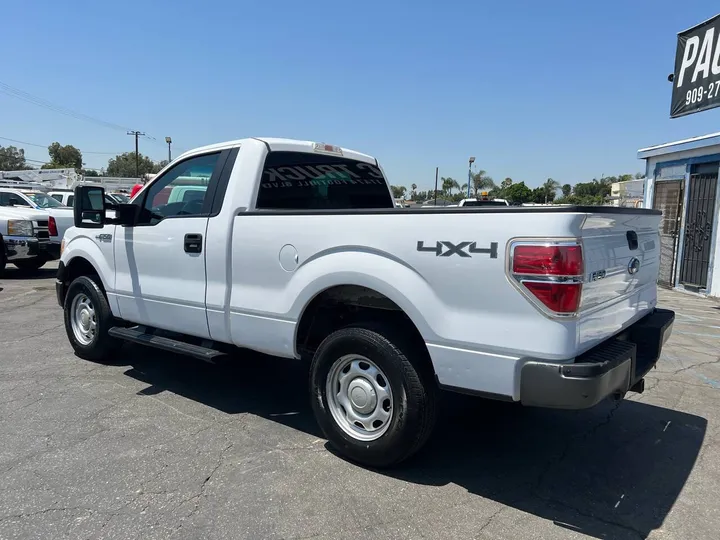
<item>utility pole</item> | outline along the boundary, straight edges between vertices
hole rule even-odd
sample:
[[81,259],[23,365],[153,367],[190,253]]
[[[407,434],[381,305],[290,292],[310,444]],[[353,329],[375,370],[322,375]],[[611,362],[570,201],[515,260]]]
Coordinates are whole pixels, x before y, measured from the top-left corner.
[[145,136],[145,132],[135,131],[128,131],[127,134],[130,135],[134,135],[135,139],[135,147],[136,169],[136,177],[138,178],[140,177],[139,172],[139,159],[138,140],[139,136]]
[[470,157],[469,160],[468,178],[467,187],[467,197],[470,198],[471,194],[471,186],[473,178],[472,175],[472,166],[475,161],[475,157]]
[[172,141],[171,137],[167,136],[169,137],[165,137],[165,140],[168,145],[168,163],[172,161],[171,154],[171,145]]
[[439,167],[436,167],[435,176],[435,181],[434,200],[434,206],[438,205],[437,204],[437,199],[438,181],[438,177]]

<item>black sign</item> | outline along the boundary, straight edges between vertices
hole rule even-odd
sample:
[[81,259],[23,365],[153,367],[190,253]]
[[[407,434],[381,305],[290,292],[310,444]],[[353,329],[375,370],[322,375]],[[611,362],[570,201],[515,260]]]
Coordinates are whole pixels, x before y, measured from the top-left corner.
[[699,25],[678,34],[678,41],[673,78],[673,87],[671,109],[671,119],[720,106],[720,14],[711,19]]

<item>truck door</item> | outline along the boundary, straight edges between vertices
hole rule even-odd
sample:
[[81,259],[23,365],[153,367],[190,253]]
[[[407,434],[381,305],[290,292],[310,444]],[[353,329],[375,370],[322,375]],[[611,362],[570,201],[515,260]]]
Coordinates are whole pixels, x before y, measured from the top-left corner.
[[[179,162],[151,182],[132,202],[141,206],[138,224],[132,227],[118,227],[115,239],[116,261],[116,286],[120,316],[128,321],[200,337],[209,337],[205,304],[206,282],[206,232],[213,199],[229,150],[193,156]],[[198,197],[198,189],[193,191],[194,198],[170,202],[167,194],[177,186],[194,185],[204,192]]]

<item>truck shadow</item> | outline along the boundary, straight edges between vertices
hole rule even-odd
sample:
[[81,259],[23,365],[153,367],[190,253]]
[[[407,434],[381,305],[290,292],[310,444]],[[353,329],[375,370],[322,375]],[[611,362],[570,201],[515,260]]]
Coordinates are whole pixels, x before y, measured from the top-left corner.
[[[530,408],[444,393],[436,431],[421,453],[397,468],[375,472],[412,483],[435,486],[454,483],[479,496],[553,522],[557,526],[600,539],[645,538],[654,530],[660,528],[690,475],[705,438],[707,422],[704,418],[635,401],[606,402],[586,411],[556,411]],[[126,375],[150,385],[141,393],[152,394],[169,391],[230,414],[251,413],[322,438],[310,411],[306,364],[251,353],[217,367],[166,353],[126,344],[123,349],[132,360]],[[502,510],[494,519],[502,520]]]
[[401,469],[388,472],[390,476],[419,484],[436,485],[455,483],[478,495],[551,521],[557,526],[600,539],[647,538],[652,531],[661,527],[692,471],[705,437],[707,422],[704,418],[636,401],[605,402],[592,409],[583,411],[560,411],[526,408],[522,406],[449,395],[436,431],[423,452]]
[[45,280],[53,278],[57,275],[57,268],[44,268],[44,267],[34,271],[26,270],[20,270],[9,263],[8,264],[2,276],[2,280]]

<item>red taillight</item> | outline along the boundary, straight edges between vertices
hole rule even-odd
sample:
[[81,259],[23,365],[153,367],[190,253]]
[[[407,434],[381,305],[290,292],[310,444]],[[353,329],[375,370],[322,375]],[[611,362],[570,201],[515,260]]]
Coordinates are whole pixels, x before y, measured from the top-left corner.
[[583,260],[582,246],[578,244],[523,244],[514,245],[511,252],[512,256],[511,277],[521,286],[520,290],[528,297],[537,301],[547,310],[557,315],[575,315],[580,307],[582,292]]
[[516,274],[560,276],[577,276],[583,274],[583,264],[582,249],[580,245],[552,245],[548,246],[536,245],[519,245],[514,248],[512,272]]
[[50,236],[58,236],[58,231],[55,219],[54,217],[50,216],[49,218],[48,227],[48,231]]
[[554,312],[559,313],[575,313],[579,308],[582,290],[582,284],[578,283],[541,283],[524,281],[523,284],[541,303]]

